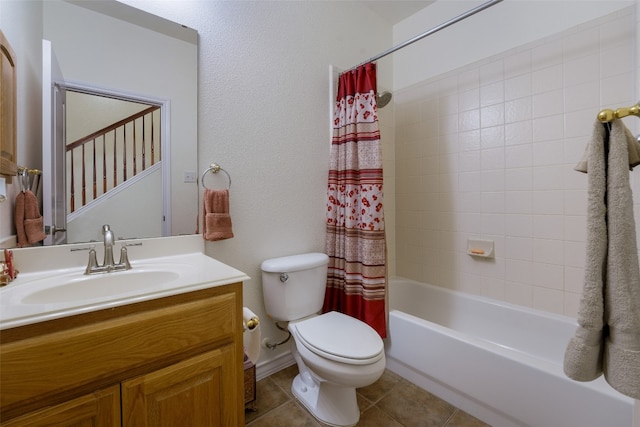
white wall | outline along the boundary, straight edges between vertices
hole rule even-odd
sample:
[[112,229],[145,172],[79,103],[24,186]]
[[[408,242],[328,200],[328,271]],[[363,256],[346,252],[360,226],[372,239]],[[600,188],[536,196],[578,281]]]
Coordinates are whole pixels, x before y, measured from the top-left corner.
[[[199,34],[199,170],[203,171],[211,162],[218,162],[233,178],[230,207],[235,238],[206,244],[208,254],[245,272],[253,278],[244,285],[244,303],[263,319],[263,335],[279,341],[284,336],[264,314],[259,264],[265,259],[310,251],[323,251],[325,234],[325,201],[329,146],[329,109],[327,103],[330,63],[344,70],[387,48],[391,43],[391,26],[368,9],[349,2],[218,2],[202,1],[172,2],[127,0],[129,4],[194,28]],[[286,345],[275,351],[264,350],[260,362],[272,360],[288,349]],[[389,69],[379,72],[381,86],[391,87],[391,77]]]
[[[474,62],[475,54],[461,47],[457,38],[442,38],[440,47],[456,54],[458,65],[444,73],[396,91],[396,138],[397,270],[399,275],[548,311],[576,317],[583,281],[586,228],[586,175],[573,171],[591,135],[593,124],[600,109],[633,105],[638,99],[638,74],[635,62],[637,23],[633,5],[542,38],[533,32],[531,41]],[[466,254],[467,238],[493,239],[496,245],[495,260],[474,259]],[[523,4],[522,14],[553,13],[550,2],[534,2],[538,9]],[[635,199],[636,223],[639,218],[640,173],[636,170],[631,176]],[[502,20],[487,22],[494,35],[503,33]],[[640,133],[640,122],[631,116],[624,121],[636,133]],[[581,15],[583,3],[575,3],[576,15]]]

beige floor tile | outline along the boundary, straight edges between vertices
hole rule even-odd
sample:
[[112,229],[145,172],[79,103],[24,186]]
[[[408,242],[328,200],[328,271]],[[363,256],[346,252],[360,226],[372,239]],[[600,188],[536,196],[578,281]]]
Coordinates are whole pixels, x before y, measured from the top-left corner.
[[320,425],[315,419],[293,401],[289,401],[259,418],[248,424],[247,427],[319,427]]
[[273,380],[277,385],[281,387],[284,392],[290,397],[293,397],[291,390],[291,386],[294,378],[298,373],[298,367],[294,364],[268,377]]
[[357,389],[357,393],[361,395],[374,404],[390,392],[398,384],[401,379],[398,375],[386,369],[380,379],[373,384],[369,386]]
[[397,387],[390,393],[382,399],[376,405],[396,420],[406,427],[442,427],[457,408],[412,384],[405,381],[406,386]]
[[245,424],[247,424],[290,400],[289,396],[269,377],[258,381],[256,385],[257,406],[258,410],[256,411],[245,411]]
[[[357,390],[358,404],[362,414],[356,427],[491,427],[486,424],[387,370],[377,382],[369,386]],[[257,383],[257,392],[258,412],[245,411],[247,427],[323,427],[326,426],[314,418],[291,394],[291,384],[298,371],[297,366],[293,365]]]
[[362,413],[359,421],[356,427],[403,427],[401,424],[394,420],[387,414],[377,407],[373,406]]
[[461,410],[456,410],[456,411],[447,423],[445,427],[490,427],[489,425],[483,422]]

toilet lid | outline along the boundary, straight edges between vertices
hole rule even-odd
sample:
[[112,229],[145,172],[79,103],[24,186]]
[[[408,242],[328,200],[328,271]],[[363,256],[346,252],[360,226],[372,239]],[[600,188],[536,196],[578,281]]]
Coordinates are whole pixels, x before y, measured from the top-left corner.
[[378,359],[383,351],[383,341],[377,332],[367,324],[347,315],[336,312],[330,312],[299,322],[294,325],[302,344],[310,350],[315,353],[333,360],[354,364],[363,363],[372,363],[372,359]]

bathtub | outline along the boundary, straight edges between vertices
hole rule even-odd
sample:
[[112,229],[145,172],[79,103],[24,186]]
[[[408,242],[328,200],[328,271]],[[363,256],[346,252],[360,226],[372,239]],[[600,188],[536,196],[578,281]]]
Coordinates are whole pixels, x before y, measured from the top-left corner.
[[522,426],[549,427],[632,427],[633,400],[615,391],[600,377],[597,381],[582,383],[568,379],[563,373],[562,366],[565,347],[576,327],[575,321],[570,318],[454,291],[401,278],[392,278],[389,283],[389,337],[385,343],[388,369],[491,425],[499,427]]

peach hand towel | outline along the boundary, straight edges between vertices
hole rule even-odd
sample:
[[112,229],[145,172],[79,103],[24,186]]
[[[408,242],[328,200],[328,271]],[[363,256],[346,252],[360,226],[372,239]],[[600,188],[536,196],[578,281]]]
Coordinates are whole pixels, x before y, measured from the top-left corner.
[[229,212],[229,193],[228,189],[222,190],[205,189],[203,197],[203,236],[205,240],[214,241],[226,239],[233,237],[231,218]]
[[29,190],[20,192],[16,198],[14,217],[17,231],[18,246],[21,247],[32,245],[45,239],[46,235],[43,230],[43,219],[40,213],[38,203],[35,195]]

